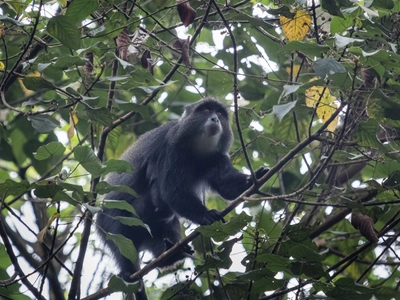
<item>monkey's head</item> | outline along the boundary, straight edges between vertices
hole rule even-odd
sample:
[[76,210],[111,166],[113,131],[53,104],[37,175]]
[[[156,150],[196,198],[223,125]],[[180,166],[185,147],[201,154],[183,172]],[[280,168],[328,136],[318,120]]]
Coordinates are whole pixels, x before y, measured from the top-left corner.
[[178,130],[174,132],[172,138],[174,143],[178,143],[186,146],[197,155],[205,155],[217,152],[227,154],[232,142],[232,133],[229,122],[229,113],[226,107],[218,101],[212,98],[206,98],[186,107],[184,112],[178,123]]

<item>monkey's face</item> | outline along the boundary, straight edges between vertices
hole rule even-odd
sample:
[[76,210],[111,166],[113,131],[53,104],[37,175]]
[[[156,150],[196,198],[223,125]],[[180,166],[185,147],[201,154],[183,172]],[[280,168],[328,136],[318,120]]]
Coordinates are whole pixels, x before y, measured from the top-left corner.
[[177,128],[170,132],[170,140],[181,147],[190,148],[193,153],[197,155],[209,155],[217,152],[224,153],[228,153],[232,139],[232,133],[229,122],[229,113],[225,106],[219,102],[211,98],[206,98],[187,107],[186,108],[184,113],[177,124]]
[[223,129],[222,122],[224,122],[222,114],[217,111],[212,110],[208,109],[203,109],[202,111],[198,112],[199,116],[199,121],[201,118],[201,122],[199,124],[199,130],[198,130],[194,140],[194,149],[197,154],[208,154],[219,151],[219,146],[221,137],[223,133]]
[[206,119],[205,120],[203,130],[202,130],[206,136],[210,137],[214,137],[216,135],[221,135],[223,130],[221,123],[221,119],[222,117],[221,113],[212,111],[208,109],[206,109],[201,113],[203,113]]

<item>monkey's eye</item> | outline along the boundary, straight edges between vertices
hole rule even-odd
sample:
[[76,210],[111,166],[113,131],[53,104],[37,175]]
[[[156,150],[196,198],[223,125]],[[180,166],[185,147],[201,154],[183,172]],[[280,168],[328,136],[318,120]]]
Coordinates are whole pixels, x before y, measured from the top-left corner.
[[221,112],[217,112],[218,119],[219,118],[221,118],[222,114]]
[[208,109],[204,109],[203,113],[207,115],[210,114],[210,110]]

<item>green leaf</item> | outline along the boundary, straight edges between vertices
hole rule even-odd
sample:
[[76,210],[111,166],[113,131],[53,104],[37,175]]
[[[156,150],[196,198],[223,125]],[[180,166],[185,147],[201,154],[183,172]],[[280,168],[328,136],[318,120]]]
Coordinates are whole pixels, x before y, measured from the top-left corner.
[[119,62],[123,68],[124,69],[126,69],[128,67],[134,67],[134,65],[128,62],[123,60],[117,56],[115,55],[114,55],[115,57]]
[[130,76],[106,76],[106,79],[110,81],[121,81],[126,80],[130,78]]
[[96,191],[100,194],[106,194],[112,191],[116,191],[129,194],[135,197],[138,197],[135,191],[131,188],[125,185],[123,185],[113,186],[104,181],[100,181],[96,186]]
[[283,86],[284,90],[284,96],[286,96],[295,92],[302,86],[300,85],[290,85],[288,84]]
[[380,141],[378,139],[376,135],[376,134],[379,127],[378,121],[377,123],[376,120],[371,119],[365,122],[360,122],[357,126],[354,131],[354,140],[361,146],[371,146],[375,147],[384,148]]
[[[135,210],[132,205],[131,206],[128,202],[121,200],[110,200],[108,199],[103,201],[103,207],[109,209],[114,209],[125,210],[132,213],[133,215],[137,216],[137,214]],[[140,201],[139,199],[138,201]]]
[[291,111],[295,106],[297,101],[293,101],[286,104],[278,105],[274,105],[273,108],[273,114],[276,115],[280,122],[281,120],[282,122],[283,117]]
[[133,172],[133,168],[131,164],[128,162],[124,160],[119,160],[111,159],[107,161],[102,164],[106,166],[105,167],[103,171],[103,175],[105,175],[111,172],[115,172],[119,174],[124,173],[128,173]]
[[235,277],[235,280],[246,282],[250,280],[257,280],[267,277],[272,278],[277,275],[275,274],[277,273],[273,272],[267,267],[268,268],[264,268],[252,270],[241,274],[237,274]]
[[358,300],[371,299],[375,289],[370,289],[360,284],[355,283],[351,278],[340,278],[335,282],[335,286],[333,289],[326,291],[326,295],[333,299],[348,300]]
[[290,225],[285,227],[284,231],[284,235],[289,237],[291,241],[296,242],[302,242],[309,241],[309,237],[310,233],[315,229],[313,227],[304,225],[303,223],[298,223],[300,224]]
[[359,39],[344,37],[340,35],[336,34],[335,35],[335,44],[338,48],[342,48],[346,46],[351,43],[358,42],[366,42],[362,39]]
[[330,24],[330,30],[332,35],[335,35],[336,33],[340,34],[348,28],[352,26],[354,21],[353,17],[347,14],[346,13],[343,17],[343,18],[337,16],[333,17],[333,18]]
[[392,0],[374,0],[371,6],[377,8],[382,8],[390,10],[394,8],[394,1]]
[[293,262],[291,265],[290,269],[292,273],[298,276],[302,274],[304,274],[312,278],[317,279],[329,275],[324,272],[321,262],[308,262],[300,261],[298,262]]
[[337,73],[343,73],[347,72],[345,68],[338,62],[334,59],[330,57],[326,58],[320,59],[314,62],[313,67],[316,73],[319,77],[324,78],[329,75],[331,75]]
[[129,226],[138,226],[147,227],[141,220],[135,217],[120,217],[118,216],[114,218],[123,224]]
[[123,256],[127,258],[134,264],[136,264],[138,258],[137,251],[131,240],[120,234],[113,234],[106,232],[106,239],[109,240],[113,241],[118,248],[120,252]]
[[46,115],[32,115],[27,118],[31,123],[34,129],[39,133],[45,133],[53,131],[56,127],[59,127],[59,122],[54,118],[50,116]]
[[321,2],[320,2],[323,9],[325,10],[330,14],[336,16],[343,17],[343,15],[341,11],[340,12],[340,8],[336,2],[337,1],[327,0],[321,0]]
[[[80,57],[76,56],[68,55],[64,55],[60,57],[59,57],[55,63],[54,62],[53,67],[60,69],[67,69],[75,65],[77,66],[81,66],[85,65],[86,61]],[[75,3],[80,1],[75,1],[71,3]]]
[[112,116],[109,110],[105,107],[101,107],[102,108],[91,109],[89,108],[85,108],[85,111],[89,119],[97,121],[103,125],[105,126],[109,126],[112,124],[113,120]]
[[58,191],[54,194],[55,195],[51,197],[53,202],[57,202],[61,201],[66,202],[75,206],[81,203],[82,202],[78,201],[67,194],[66,192],[62,191]]
[[155,91],[166,87],[176,82],[177,81],[169,81],[166,83],[161,83],[160,85],[148,86],[140,86],[134,87],[141,89],[147,93],[151,93]]
[[34,191],[34,193],[37,197],[42,198],[53,198],[56,194],[57,193],[63,190],[63,188],[57,184],[53,182],[49,183],[45,181],[42,181],[38,183]]
[[[72,191],[72,197],[67,198],[63,200],[75,205],[78,203],[83,203],[84,201],[88,202],[88,198],[84,191],[82,186],[79,185],[66,183],[67,182],[58,181],[57,184],[61,186],[64,190],[68,191]],[[56,201],[57,196],[62,196],[60,195],[54,195],[56,196],[52,199]]]
[[23,180],[19,182],[14,181],[8,178],[5,182],[1,183],[0,184],[0,194],[3,198],[4,199],[5,197],[10,195],[17,196],[24,193],[29,190],[30,190],[30,185],[28,181],[27,180]]
[[55,156],[59,156],[63,154],[65,150],[65,148],[62,143],[58,142],[50,142],[49,144],[45,145],[39,147],[37,151],[34,155],[35,159],[40,160],[44,160],[50,157]]
[[115,103],[119,105],[117,106],[124,110],[135,111],[140,114],[143,118],[143,119],[147,121],[151,121],[151,118],[150,109],[148,106],[144,105],[136,104],[137,103],[132,103],[116,99],[115,102]]
[[307,55],[312,56],[316,56],[318,57],[325,53],[329,51],[330,48],[327,46],[317,44],[309,42],[292,41],[281,47],[282,51],[288,52],[295,51],[301,52]]
[[74,153],[75,159],[91,174],[96,178],[100,176],[103,172],[101,163],[98,157],[96,156],[91,148],[87,146],[79,146],[75,148]]
[[324,260],[325,256],[318,253],[309,247],[305,245],[301,244],[297,244],[299,245],[294,246],[289,250],[289,254],[293,257],[298,260],[304,260],[308,262],[319,262]]
[[29,24],[24,24],[15,20],[14,19],[9,17],[10,16],[0,15],[0,21],[3,22],[7,22],[16,26],[22,27],[23,26],[29,26]]
[[108,283],[108,284],[107,288],[111,291],[121,291],[125,293],[134,293],[138,291],[140,284],[138,281],[133,283],[126,282],[122,279],[121,278],[114,275],[114,277],[113,275]]
[[152,235],[150,227],[146,224],[142,222],[139,218],[135,217],[123,217],[117,216],[113,218],[124,224],[128,226],[140,226],[146,229],[150,235]]
[[207,256],[205,261],[203,264],[199,265],[196,266],[196,270],[197,272],[201,272],[205,271],[209,269],[220,268],[229,269],[232,264],[232,259],[231,261],[230,255],[232,251],[232,247],[240,240],[236,238],[233,239],[225,242],[221,244],[218,248],[218,250],[222,250],[223,251],[213,253],[212,255]]
[[202,234],[207,237],[211,237],[217,241],[222,241],[231,236],[236,234],[252,220],[252,217],[247,215],[245,212],[241,212],[241,214],[237,216],[232,217],[232,218],[228,223],[216,222],[212,225],[198,227],[196,230]]
[[84,1],[72,1],[68,7],[66,14],[66,15],[76,22],[79,22],[83,20],[97,9],[99,5],[97,0],[86,0]]
[[122,131],[122,126],[117,126],[119,127],[116,127],[108,134],[107,139],[107,148],[112,150],[114,153],[120,144],[120,140]]
[[290,264],[290,260],[277,255],[266,253],[259,255],[256,257],[256,261],[261,262],[265,262],[267,265],[268,270],[269,270],[273,272],[283,272],[287,269]]
[[290,8],[287,6],[282,6],[277,9],[269,9],[268,8],[267,13],[274,15],[281,15],[286,17],[287,18],[293,19],[295,15],[295,13],[291,12]]
[[48,81],[41,77],[33,76],[28,76],[23,79],[23,83],[27,89],[35,91],[42,89],[52,89],[54,88],[54,84]]
[[[48,22],[47,29],[48,33],[57,39],[65,46],[71,49],[75,50],[79,49],[80,45],[80,32],[76,25],[74,20],[68,16],[64,15],[53,16]],[[80,2],[86,2],[84,1],[77,1]]]

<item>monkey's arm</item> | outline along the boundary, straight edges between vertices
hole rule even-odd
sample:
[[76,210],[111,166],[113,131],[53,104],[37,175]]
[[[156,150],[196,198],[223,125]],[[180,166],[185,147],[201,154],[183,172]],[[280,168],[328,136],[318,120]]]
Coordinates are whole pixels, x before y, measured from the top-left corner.
[[[211,171],[208,178],[211,188],[222,196],[225,200],[232,200],[236,198],[240,195],[246,190],[252,186],[253,182],[252,177],[249,175],[244,174],[235,169],[232,165],[228,156],[222,154],[217,160],[216,166]],[[257,179],[262,177],[269,170],[262,167],[255,172]]]
[[218,211],[214,210],[209,210],[204,206],[200,197],[193,188],[192,181],[186,178],[182,178],[179,185],[173,185],[169,184],[167,188],[164,188],[163,198],[165,202],[167,202],[169,207],[176,213],[180,216],[185,218],[197,224],[202,225],[210,225],[216,221],[220,220],[223,221],[223,219],[220,215]]

